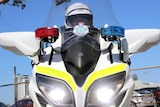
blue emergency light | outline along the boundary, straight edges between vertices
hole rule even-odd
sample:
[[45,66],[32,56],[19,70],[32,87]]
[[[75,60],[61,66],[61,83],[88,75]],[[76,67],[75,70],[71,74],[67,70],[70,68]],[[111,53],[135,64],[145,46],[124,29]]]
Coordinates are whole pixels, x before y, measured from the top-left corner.
[[106,28],[101,28],[101,34],[102,38],[107,39],[108,38],[110,40],[114,40],[115,38],[119,38],[124,37],[124,31],[125,31],[123,27],[117,26],[109,26]]

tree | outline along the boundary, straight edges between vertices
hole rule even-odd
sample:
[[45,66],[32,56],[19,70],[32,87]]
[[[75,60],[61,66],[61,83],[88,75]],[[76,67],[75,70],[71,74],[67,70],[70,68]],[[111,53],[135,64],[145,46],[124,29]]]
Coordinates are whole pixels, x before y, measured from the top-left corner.
[[10,1],[8,0],[0,0],[0,5],[3,4],[9,4],[13,6],[21,7],[23,10],[26,6],[26,3],[25,5],[26,1],[27,0],[13,0],[10,4]]
[[10,0],[0,0],[0,4],[3,3],[4,4],[8,2]]

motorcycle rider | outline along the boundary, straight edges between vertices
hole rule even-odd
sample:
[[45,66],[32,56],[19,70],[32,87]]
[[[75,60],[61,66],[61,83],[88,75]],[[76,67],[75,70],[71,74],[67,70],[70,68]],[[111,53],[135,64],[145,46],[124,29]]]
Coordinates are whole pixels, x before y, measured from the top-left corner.
[[81,24],[86,25],[91,27],[93,23],[92,21],[93,17],[92,12],[87,5],[84,4],[80,2],[76,3],[75,3],[71,5],[66,9],[65,18],[65,27],[66,29],[71,28],[72,28],[76,25],[77,25]]
[[[73,35],[67,32],[70,31],[72,32],[73,28],[77,25],[84,25],[90,28],[94,27],[93,26],[93,17],[92,12],[88,6],[80,2],[76,2],[78,3],[74,3],[67,7],[66,11],[65,12],[65,19],[64,24],[65,22],[64,26],[61,27],[61,33],[64,41],[71,37]],[[93,36],[92,36],[93,38],[95,37]],[[96,38],[97,40],[97,37]]]
[[[65,24],[64,31],[71,28],[74,28],[74,26],[82,24],[83,25],[85,25],[91,28],[93,27],[93,14],[90,8],[86,5],[80,2],[76,3],[75,3],[71,5],[66,9],[65,16]],[[130,63],[130,60],[128,58],[128,47],[127,43],[125,39],[123,39],[122,42],[122,49],[124,52],[122,59],[122,61]],[[111,43],[110,42],[108,43],[104,41],[102,42],[104,43],[101,43],[106,45],[104,48],[106,48],[106,46],[109,47],[107,46]],[[66,36],[64,36],[64,40],[69,37],[71,37],[67,34],[63,34]],[[103,26],[107,28],[110,25],[106,24]],[[103,47],[101,47],[102,51],[103,49]],[[94,38],[97,39],[97,36]],[[95,37],[93,36],[92,36],[93,38]]]

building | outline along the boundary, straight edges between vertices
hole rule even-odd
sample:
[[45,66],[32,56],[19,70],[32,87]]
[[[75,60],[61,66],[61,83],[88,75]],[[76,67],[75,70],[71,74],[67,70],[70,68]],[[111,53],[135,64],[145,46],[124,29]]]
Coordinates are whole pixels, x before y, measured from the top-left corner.
[[31,78],[27,75],[22,75],[18,74],[16,77],[16,84],[17,82],[16,92],[17,100],[20,100],[24,98],[28,98],[29,96],[29,92],[28,87],[30,79]]

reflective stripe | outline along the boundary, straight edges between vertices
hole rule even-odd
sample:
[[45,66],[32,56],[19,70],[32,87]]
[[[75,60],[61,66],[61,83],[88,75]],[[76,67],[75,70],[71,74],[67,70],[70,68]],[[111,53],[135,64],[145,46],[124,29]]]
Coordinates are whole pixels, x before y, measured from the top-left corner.
[[51,68],[50,68],[43,66],[36,66],[36,71],[37,73],[49,76],[64,80],[66,82],[67,82],[74,92],[76,91],[76,86],[73,79],[71,75],[66,72],[65,72]]
[[88,77],[84,86],[84,91],[86,92],[92,83],[96,80],[100,78],[104,77],[117,73],[121,72],[125,70],[126,64],[119,64],[114,66],[98,71],[96,71],[90,74]]

